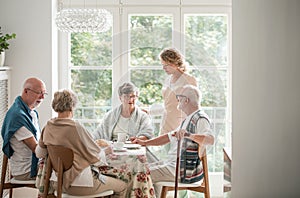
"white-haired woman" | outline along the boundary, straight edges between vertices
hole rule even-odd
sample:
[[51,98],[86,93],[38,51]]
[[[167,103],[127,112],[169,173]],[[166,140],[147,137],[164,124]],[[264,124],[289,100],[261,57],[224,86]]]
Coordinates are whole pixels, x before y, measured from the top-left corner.
[[131,140],[138,138],[144,140],[152,138],[154,134],[151,120],[148,114],[146,113],[136,105],[136,101],[138,98],[138,89],[133,83],[127,82],[119,87],[118,92],[119,98],[122,104],[108,112],[104,117],[102,121],[95,132],[93,133],[94,139],[105,139],[111,141],[116,140],[119,133],[126,133]]

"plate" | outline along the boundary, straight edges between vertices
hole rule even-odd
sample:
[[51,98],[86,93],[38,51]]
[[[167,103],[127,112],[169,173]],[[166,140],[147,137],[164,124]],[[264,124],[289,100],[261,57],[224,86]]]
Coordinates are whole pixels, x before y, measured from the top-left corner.
[[127,149],[125,148],[119,149],[115,149],[114,147],[113,151],[116,152],[126,152]]
[[124,144],[124,148],[131,149],[139,149],[141,146],[142,145],[136,144]]

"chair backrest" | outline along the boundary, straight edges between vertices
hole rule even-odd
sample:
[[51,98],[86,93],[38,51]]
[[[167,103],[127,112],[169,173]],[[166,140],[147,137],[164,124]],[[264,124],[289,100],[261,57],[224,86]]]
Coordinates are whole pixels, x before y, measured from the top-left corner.
[[198,151],[200,159],[201,159],[202,163],[204,176],[203,178],[203,182],[201,186],[202,188],[199,189],[199,191],[204,193],[205,194],[205,198],[209,198],[210,197],[209,184],[209,174],[208,176],[209,171],[207,157],[206,149],[205,147],[203,148],[199,146],[199,151]]
[[226,192],[231,191],[231,157],[230,152],[228,148],[223,148],[224,166],[224,181],[223,192]]
[[57,172],[59,171],[60,165],[61,163],[63,168],[62,170],[63,172],[71,168],[73,164],[73,157],[74,159],[73,151],[70,149],[63,146],[53,145],[48,145],[47,147],[48,153],[50,157],[52,164],[52,168]]
[[21,182],[23,181],[18,181],[18,183],[11,183],[10,180],[10,175],[8,176],[5,174],[8,173],[10,174],[8,170],[7,171],[8,163],[8,157],[3,153],[2,167],[1,174],[0,194],[0,197],[3,197],[3,193],[4,189],[8,189],[10,190],[9,195],[10,198],[12,197],[13,189],[13,188],[28,187],[35,188],[35,181],[31,182],[31,180],[29,181],[24,181],[24,183]]
[[[56,197],[61,198],[63,193],[62,194],[63,177],[63,173],[71,168],[73,164],[74,155],[72,149],[67,148],[63,146],[53,145],[47,145],[48,155],[47,161],[46,163],[47,165],[45,182],[44,189],[43,198],[47,198],[49,186],[49,182],[52,171],[52,169],[56,171],[57,173],[57,193]],[[106,190],[104,192],[89,196],[73,196],[65,194],[64,193],[64,197],[105,197],[109,196],[109,197],[115,192],[112,190]]]
[[63,146],[55,145],[47,145],[48,154],[47,165],[47,170],[45,182],[45,187],[43,197],[47,197],[49,186],[49,181],[51,174],[53,168],[57,173],[57,198],[61,198],[62,196],[63,175],[63,173],[71,168],[73,164],[73,161],[74,155],[72,150]]

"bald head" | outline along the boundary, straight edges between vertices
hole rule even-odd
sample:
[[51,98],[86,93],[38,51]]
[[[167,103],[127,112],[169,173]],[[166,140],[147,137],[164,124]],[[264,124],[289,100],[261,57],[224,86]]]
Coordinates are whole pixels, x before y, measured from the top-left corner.
[[33,77],[26,79],[24,83],[23,84],[23,89],[26,88],[34,88],[34,87],[43,85],[45,88],[45,85],[43,81],[37,78]]
[[196,86],[190,85],[186,85],[183,87],[182,94],[186,96],[187,96],[187,99],[188,97],[190,101],[193,106],[197,106],[198,107],[200,105],[202,97],[202,95],[200,91]]

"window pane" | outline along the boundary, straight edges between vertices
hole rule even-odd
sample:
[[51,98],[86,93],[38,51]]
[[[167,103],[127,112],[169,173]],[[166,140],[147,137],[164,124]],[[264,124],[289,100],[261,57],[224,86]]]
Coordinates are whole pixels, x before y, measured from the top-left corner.
[[167,47],[172,45],[172,16],[168,15],[159,16],[147,15],[132,15],[129,17],[130,31],[130,66],[146,66],[148,65],[153,66],[159,64],[158,55],[163,48]]
[[77,66],[112,66],[112,35],[111,30],[103,33],[71,33],[71,61],[72,65]]
[[191,75],[195,76],[198,81],[199,89],[201,90],[202,94],[202,100],[201,105],[207,107],[226,107],[227,103],[227,70],[208,69],[204,69],[198,68],[199,69],[194,69],[191,71]]
[[227,65],[228,58],[227,55],[228,46],[227,41],[228,34],[227,31],[227,16],[221,16],[211,15],[213,16],[205,15],[185,15],[185,40],[186,56],[187,60],[191,65],[204,66],[212,66]]
[[71,77],[72,79],[71,88],[77,95],[79,100],[79,104],[77,105],[77,109],[75,118],[82,119],[98,119],[103,116],[107,109],[110,109],[111,104],[112,86],[112,70],[71,70]]
[[157,103],[161,103],[162,101],[162,96],[161,92],[163,83],[165,78],[166,78],[165,73],[163,70],[145,70],[133,69],[135,70],[131,70],[131,81],[138,87],[140,92],[139,97],[140,106],[144,106],[147,107],[152,104]]
[[97,127],[99,123],[93,123],[85,122],[81,122],[81,123],[90,133],[94,132]]

